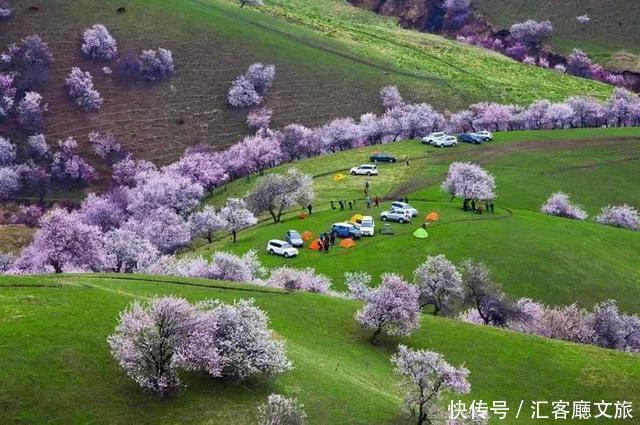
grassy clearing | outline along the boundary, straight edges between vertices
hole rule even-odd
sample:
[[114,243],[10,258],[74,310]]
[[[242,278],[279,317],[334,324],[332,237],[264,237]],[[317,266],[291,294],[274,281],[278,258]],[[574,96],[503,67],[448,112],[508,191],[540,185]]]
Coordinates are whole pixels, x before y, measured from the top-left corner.
[[[197,255],[215,250],[232,250],[240,253],[252,248],[257,249],[262,260],[269,266],[288,264],[301,267],[311,266],[332,277],[340,289],[344,272],[366,270],[374,274],[392,271],[411,276],[412,269],[428,255],[443,253],[457,261],[471,256],[486,261],[511,295],[531,297],[552,304],[580,303],[588,306],[608,298],[617,298],[625,310],[639,312],[640,277],[634,260],[640,252],[640,234],[603,226],[590,222],[580,223],[539,214],[537,210],[552,191],[566,190],[594,216],[604,204],[625,202],[640,206],[640,189],[631,177],[640,157],[639,129],[599,129],[497,134],[495,143],[482,146],[462,145],[455,149],[442,150],[423,146],[417,140],[361,149],[299,162],[293,165],[304,171],[317,176],[314,180],[317,196],[314,214],[305,222],[297,218],[297,211],[289,214],[285,222],[275,225],[268,221],[241,233],[235,245],[226,238],[196,250]],[[381,175],[371,178],[372,194],[393,199],[407,195],[422,216],[431,211],[438,211],[443,218],[429,228],[430,238],[424,241],[410,235],[421,223],[420,218],[409,224],[392,224],[397,234],[364,239],[354,249],[335,248],[328,256],[304,248],[298,258],[286,260],[266,254],[264,247],[269,238],[282,238],[287,229],[310,230],[317,234],[328,230],[332,222],[348,220],[353,213],[369,213],[377,218],[384,206],[367,211],[363,199],[364,177],[348,177],[338,184],[332,180],[335,173],[367,160],[370,152],[382,150],[403,158],[406,154],[411,158],[409,167],[401,163],[380,166]],[[495,174],[498,186],[497,214],[480,216],[463,212],[458,201],[452,202],[439,188],[449,164],[458,160],[479,162]],[[214,194],[210,202],[219,205],[229,196],[244,196],[254,181],[240,180]],[[330,210],[330,200],[357,199],[354,211]],[[285,170],[289,165],[274,170]]]
[[[388,359],[398,341],[385,339],[379,347],[370,346],[352,318],[358,304],[305,293],[285,294],[248,286],[219,284],[227,289],[213,287],[217,282],[130,276],[126,278],[87,275],[81,276],[0,277],[0,349],[4,372],[0,381],[0,423],[82,423],[95,422],[115,424],[146,423],[253,423],[254,407],[274,391],[298,396],[305,405],[311,424],[343,423],[348,424],[407,423],[401,411],[401,396]],[[131,300],[170,294],[184,297],[192,301],[215,298],[230,302],[236,299],[251,297],[268,313],[275,331],[287,341],[288,352],[295,365],[295,370],[272,381],[257,380],[243,385],[224,384],[196,374],[183,376],[187,388],[169,400],[162,401],[142,392],[126,378],[110,356],[105,339],[115,326],[117,315]],[[465,324],[451,320],[424,316],[420,332],[404,341],[411,346],[441,351],[453,364],[464,363],[471,371],[472,393],[465,399],[507,400],[514,410],[523,399],[527,410],[530,400],[628,400],[636,404],[640,402],[636,383],[640,376],[637,356]],[[512,418],[499,423],[537,423],[528,414],[518,421]]]

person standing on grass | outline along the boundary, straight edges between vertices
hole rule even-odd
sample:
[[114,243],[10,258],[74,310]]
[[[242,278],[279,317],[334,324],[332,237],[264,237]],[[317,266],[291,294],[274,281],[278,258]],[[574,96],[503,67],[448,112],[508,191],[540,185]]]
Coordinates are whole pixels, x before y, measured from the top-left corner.
[[324,243],[323,248],[324,246],[324,252],[328,254],[329,252],[330,244],[329,237],[326,233],[325,235]]
[[379,200],[380,200],[378,196],[376,195],[374,199],[374,205],[375,207],[379,207]]
[[310,203],[307,207],[309,215],[313,214],[312,213],[312,206]]
[[330,203],[331,209],[334,210],[336,209],[333,199],[332,201],[331,199]]
[[348,202],[349,210],[352,210],[353,209],[353,205],[352,201],[350,201]]
[[340,211],[344,211],[345,207],[344,209],[344,201],[342,200],[339,201]]
[[471,203],[471,210],[474,211],[476,210],[476,207],[475,200],[472,200]]
[[367,197],[366,200],[366,205],[368,209],[371,208],[371,203],[372,201],[370,197]]
[[493,201],[492,203],[491,201],[490,205],[491,213],[493,214],[495,213]]
[[405,157],[405,161],[407,168],[410,164],[410,161],[408,155],[406,155]]
[[336,238],[336,232],[334,231],[332,231],[330,235],[330,244],[333,245],[335,244]]

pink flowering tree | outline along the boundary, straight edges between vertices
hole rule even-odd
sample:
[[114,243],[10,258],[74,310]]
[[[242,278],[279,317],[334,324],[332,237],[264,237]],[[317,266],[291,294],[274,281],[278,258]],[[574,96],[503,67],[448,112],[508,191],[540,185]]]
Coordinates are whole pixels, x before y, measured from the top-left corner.
[[280,144],[276,138],[265,135],[257,135],[247,137],[241,142],[237,144],[242,155],[242,160],[245,164],[246,169],[251,173],[256,172],[262,175],[266,168],[277,165],[281,159]]
[[515,40],[523,43],[531,47],[537,47],[545,40],[551,36],[553,32],[553,26],[550,21],[542,21],[528,20],[524,22],[513,24],[510,29],[510,35]]
[[333,152],[346,150],[354,147],[355,143],[360,137],[360,127],[350,118],[337,118],[319,128],[317,131],[322,143],[323,149]]
[[103,100],[99,92],[94,88],[92,75],[88,72],[83,72],[79,67],[74,67],[65,81],[65,86],[67,87],[69,95],[82,110],[87,111],[99,110],[103,104]]
[[264,95],[271,87],[275,78],[276,72],[275,66],[273,65],[258,63],[253,63],[248,69],[245,74],[245,76],[252,84],[259,95]]
[[593,64],[591,60],[586,53],[578,49],[574,49],[571,54],[567,58],[567,72],[578,77],[589,78],[592,76],[592,70]]
[[22,262],[30,265],[32,271],[41,271],[47,266],[51,266],[57,274],[67,269],[75,270],[76,269],[96,271],[101,270],[104,264],[105,256],[101,232],[98,227],[83,223],[78,215],[58,208],[50,211],[42,218],[39,229],[35,234],[32,242],[22,253]]
[[238,232],[251,226],[257,223],[257,219],[253,213],[248,208],[244,200],[236,198],[229,198],[224,206],[219,210],[218,214],[224,223],[224,229],[228,231],[232,236],[233,242],[236,242]]
[[601,213],[596,217],[596,221],[601,224],[637,231],[640,230],[640,215],[637,209],[625,204],[614,206],[610,205],[602,208]]
[[10,167],[0,166],[0,200],[6,200],[10,199],[16,195],[22,188],[20,176],[18,172],[14,168]]
[[385,273],[382,277],[382,283],[371,294],[363,308],[356,313],[355,318],[362,327],[374,331],[368,340],[373,344],[377,344],[378,338],[383,333],[393,336],[406,336],[418,328],[420,324],[420,311],[418,303],[419,292],[416,287],[405,282],[399,275]]
[[81,46],[81,50],[83,54],[94,59],[105,60],[111,60],[117,53],[117,43],[114,37],[109,32],[105,26],[101,24],[96,24],[89,28],[85,29],[83,33],[83,42]]
[[192,183],[200,185],[206,190],[210,192],[215,188],[222,185],[229,180],[229,175],[224,166],[224,162],[220,154],[207,152],[188,152],[178,161],[165,168],[165,170],[171,173],[175,173],[185,178],[188,178]]
[[289,124],[282,131],[282,136],[280,140],[280,149],[283,161],[291,161],[305,157],[309,157],[318,155],[322,149],[313,143],[314,135],[314,131],[300,124]]
[[142,388],[153,393],[165,394],[177,389],[180,385],[178,374],[179,367],[178,354],[188,342],[194,327],[194,309],[186,300],[172,297],[152,298],[147,304],[132,303],[129,308],[121,313],[115,331],[107,340],[114,358],[129,377]]
[[2,55],[3,61],[6,65],[9,71],[15,72],[15,79],[14,83],[17,89],[26,91],[35,89],[47,80],[49,67],[53,62],[53,56],[48,45],[36,34],[22,39],[19,43],[10,45],[7,52]]
[[387,110],[404,106],[404,101],[397,87],[395,86],[384,86],[380,91],[380,96],[383,107]]
[[179,354],[179,364],[187,370],[202,370],[213,376],[238,381],[243,381],[259,375],[272,376],[288,371],[293,367],[286,355],[284,341],[275,338],[268,326],[269,322],[266,314],[254,304],[253,300],[240,300],[231,305],[223,304],[217,301],[205,301],[195,305],[198,313],[194,329],[186,344]]
[[455,307],[463,301],[464,297],[464,291],[461,274],[457,270],[454,264],[441,254],[436,256],[428,256],[425,262],[419,265],[414,272],[414,282],[420,291],[419,302],[421,309],[429,306],[433,306],[433,314],[437,315],[440,313],[451,314]]
[[125,150],[117,140],[113,134],[109,133],[101,134],[96,131],[92,131],[89,135],[89,142],[92,147],[95,154],[110,164],[114,164],[125,158],[126,154]]
[[23,224],[31,228],[36,227],[42,217],[44,213],[43,208],[37,205],[34,204],[30,205],[23,205],[19,206],[17,211],[12,214],[10,221],[13,224]]
[[14,76],[9,74],[0,74],[0,119],[1,119],[9,115],[9,113],[13,106],[15,101],[15,96],[17,91],[14,85]]
[[541,212],[545,214],[577,220],[583,220],[587,218],[587,213],[578,205],[572,203],[568,194],[561,192],[554,192],[541,207]]
[[146,175],[157,171],[157,170],[154,164],[145,160],[135,160],[130,154],[127,157],[112,165],[112,178],[115,184],[123,186],[132,187],[136,185],[138,176]]
[[267,65],[260,63],[253,63],[244,74],[235,79],[232,86],[229,91],[227,98],[229,104],[234,107],[238,108],[261,104],[263,97],[272,85],[275,75],[275,65]]
[[495,180],[493,176],[479,166],[474,164],[462,162],[455,162],[450,165],[447,177],[441,186],[444,191],[451,194],[452,198],[461,198],[465,200],[490,200],[495,199]]
[[313,189],[313,181],[311,176],[301,173],[298,169],[292,168],[285,174],[268,174],[259,178],[254,188],[247,196],[247,203],[252,211],[257,214],[264,212],[268,212],[275,223],[280,222],[283,213],[288,209],[296,205],[305,207],[311,203],[315,196]]
[[399,344],[397,353],[390,358],[395,367],[395,371],[402,379],[400,386],[405,393],[405,404],[408,410],[414,414],[416,425],[431,424],[433,420],[444,416],[440,410],[440,404],[443,399],[450,394],[464,395],[470,392],[471,386],[468,380],[469,370],[461,366],[457,368],[446,362],[442,355],[431,351],[411,349]]
[[91,192],[82,202],[78,213],[80,218],[84,223],[98,227],[103,231],[107,231],[121,226],[126,221],[127,217],[126,211],[117,203],[111,199],[108,195],[97,195]]
[[215,233],[225,228],[226,222],[221,216],[220,217],[212,206],[206,206],[201,211],[197,211],[191,214],[188,221],[191,232],[192,238],[203,237],[210,243],[212,244]]
[[604,114],[602,105],[592,98],[579,96],[571,97],[567,99],[566,104],[570,106],[573,112],[572,125],[575,127],[597,127],[603,118]]
[[465,26],[469,20],[471,13],[471,0],[445,0],[444,5],[445,14],[444,19],[444,28],[451,30],[458,30]]
[[268,129],[270,125],[273,112],[271,109],[264,107],[253,110],[249,113],[246,120],[247,126],[251,129],[256,131]]
[[174,62],[171,50],[160,48],[156,50],[144,50],[140,55],[140,74],[145,80],[152,81],[158,81],[166,79],[174,73]]
[[143,270],[159,258],[159,251],[152,243],[139,237],[136,233],[123,229],[114,229],[104,234],[103,240],[105,252],[105,269],[118,273],[131,273]]
[[425,136],[432,132],[442,130],[446,124],[443,115],[436,111],[429,104],[424,103],[413,105],[406,105],[402,108],[402,113],[400,117],[400,122],[403,136],[408,139],[413,139]]
[[149,210],[145,210],[145,213],[132,217],[124,224],[122,228],[137,234],[139,238],[147,240],[151,243],[161,252],[167,254],[173,253],[178,249],[188,245],[191,239],[191,233],[187,222],[178,214],[166,207],[162,206]]
[[345,284],[350,298],[355,300],[366,301],[372,296],[376,289],[371,286],[372,276],[365,272],[345,272]]
[[297,290],[319,293],[325,293],[330,290],[331,282],[329,278],[324,275],[316,273],[315,269],[310,267],[303,269],[293,268],[284,266],[272,270],[266,285],[291,291],[299,291]]
[[68,181],[84,183],[94,180],[96,175],[94,168],[76,153],[78,144],[71,136],[63,141],[58,142],[60,149],[53,156],[51,166],[51,173],[53,178],[59,181]]
[[16,145],[14,144],[7,138],[0,136],[0,166],[5,166],[12,165],[16,159],[17,151]]
[[27,92],[18,105],[18,119],[21,126],[27,131],[34,132],[41,130],[44,124],[44,114],[47,110],[48,106],[43,100],[42,96],[36,92]]
[[259,407],[257,413],[259,425],[272,425],[276,424],[299,425],[304,425],[306,422],[306,414],[304,411],[304,406],[294,397],[289,398],[279,394],[270,394],[264,404]]
[[543,118],[545,128],[556,129],[561,129],[571,127],[575,114],[575,112],[569,103],[555,103],[550,105],[548,109],[547,109]]
[[190,179],[172,173],[152,172],[136,185],[131,191],[131,200],[128,206],[128,211],[136,216],[143,217],[152,210],[159,208],[165,208],[176,213],[183,216],[187,214],[197,206],[203,196],[203,188],[199,184],[193,183]]

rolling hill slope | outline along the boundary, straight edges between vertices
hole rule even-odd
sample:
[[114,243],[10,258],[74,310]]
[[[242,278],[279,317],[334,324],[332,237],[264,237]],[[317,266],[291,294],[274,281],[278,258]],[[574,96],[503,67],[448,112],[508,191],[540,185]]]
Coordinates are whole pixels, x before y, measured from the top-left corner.
[[[195,280],[127,276],[66,276],[0,277],[0,354],[3,360],[3,372],[0,376],[0,423],[89,423],[130,424],[173,423],[190,424],[215,423],[254,424],[255,407],[272,391],[298,396],[305,405],[310,424],[404,424],[407,420],[401,410],[401,395],[388,358],[399,341],[386,339],[377,347],[371,346],[353,319],[358,303],[307,293],[286,293],[254,287]],[[132,301],[171,294],[193,301],[214,298],[229,302],[250,296],[268,313],[274,330],[287,341],[287,351],[295,366],[294,370],[271,381],[258,380],[241,385],[220,382],[195,374],[184,375],[186,389],[168,399],[160,400],[139,390],[123,373],[111,358],[105,337],[113,331],[118,313]],[[638,356],[572,344],[425,316],[420,331],[403,342],[409,345],[439,351],[453,364],[464,364],[471,372],[472,392],[464,400],[507,401],[512,410],[505,423],[538,423],[530,418],[529,403],[533,400],[626,400],[640,404]],[[513,416],[521,400],[525,400],[526,413],[517,421]]]
[[[550,19],[554,25],[554,34],[549,43],[566,53],[577,47],[585,51],[600,63],[610,65],[615,69],[623,70],[630,66],[636,72],[640,71],[640,34],[637,22],[640,17],[640,3],[633,1],[605,0],[585,0],[578,2],[551,0],[473,0],[474,7],[498,26],[508,28],[511,24],[529,19],[545,20]],[[592,21],[587,25],[581,25],[575,20],[576,16],[588,14]],[[627,57],[626,67],[620,67],[620,60]],[[618,54],[624,51],[633,55]]]
[[[245,132],[244,121],[247,111],[232,111],[225,104],[226,92],[232,80],[254,61],[276,63],[278,75],[265,103],[275,111],[274,123],[276,127],[293,122],[316,125],[340,115],[358,116],[377,107],[378,90],[386,84],[398,84],[409,100],[427,101],[442,109],[453,110],[477,101],[486,100],[525,104],[542,97],[557,100],[576,94],[591,94],[602,99],[612,91],[611,87],[516,63],[499,55],[433,36],[399,29],[393,20],[358,10],[339,0],[273,0],[261,9],[239,8],[233,0],[131,0],[126,2],[111,0],[100,2],[51,0],[33,14],[23,3],[16,4],[15,17],[0,26],[0,45],[4,46],[32,33],[39,33],[51,46],[55,59],[50,80],[42,93],[50,106],[44,133],[53,141],[73,135],[86,149],[87,135],[91,130],[111,131],[137,156],[163,163],[175,158],[189,145],[201,141],[221,146],[232,143]],[[104,23],[118,40],[120,52],[163,46],[172,50],[177,64],[176,74],[168,81],[152,84],[126,84],[101,74],[104,64],[82,58],[79,51],[81,30],[97,22]],[[64,93],[63,80],[74,65],[90,71],[105,100],[103,108],[98,113],[83,113],[75,109]],[[24,138],[16,132],[15,121],[0,122],[0,131],[18,143]],[[115,9],[126,5],[126,14],[116,14]]]

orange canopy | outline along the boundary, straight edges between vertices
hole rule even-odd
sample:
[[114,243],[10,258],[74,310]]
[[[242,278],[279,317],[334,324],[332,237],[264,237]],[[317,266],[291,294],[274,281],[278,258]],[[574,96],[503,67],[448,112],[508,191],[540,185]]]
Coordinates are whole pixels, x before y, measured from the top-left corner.
[[340,247],[346,248],[355,247],[356,245],[356,243],[350,238],[345,238],[344,240],[343,238],[339,244]]
[[299,216],[299,218],[304,220],[304,219],[308,218],[308,215],[306,213],[303,213],[299,214],[298,218]]
[[308,241],[314,239],[315,236],[314,235],[311,231],[304,231],[301,236],[304,241]]
[[425,218],[426,221],[433,222],[439,220],[440,217],[438,213],[434,212],[430,212]]
[[316,239],[309,245],[309,249],[319,251],[321,250],[321,243],[319,239]]

